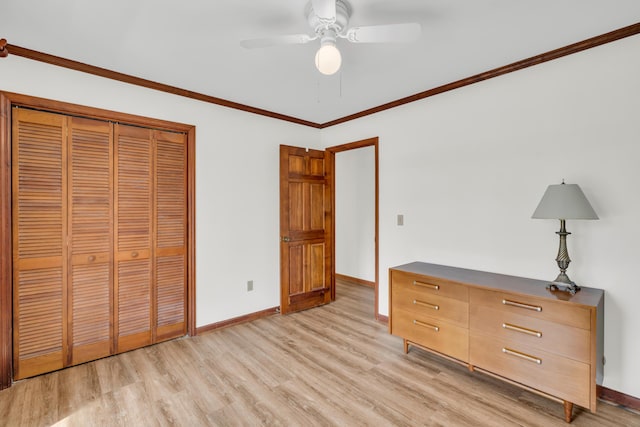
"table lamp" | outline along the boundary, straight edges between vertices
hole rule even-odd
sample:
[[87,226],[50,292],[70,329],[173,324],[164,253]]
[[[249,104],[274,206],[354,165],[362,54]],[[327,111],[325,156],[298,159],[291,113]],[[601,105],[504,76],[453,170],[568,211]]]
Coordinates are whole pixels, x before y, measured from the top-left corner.
[[564,179],[560,185],[549,185],[532,216],[535,219],[560,219],[560,231],[556,232],[560,238],[558,255],[556,259],[560,272],[556,279],[546,287],[553,291],[564,291],[574,294],[581,288],[570,280],[566,273],[570,260],[567,249],[566,240],[566,236],[572,233],[567,232],[565,226],[565,220],[570,219],[584,219],[595,220],[599,219],[597,215],[582,191],[580,187],[576,184],[565,184]]

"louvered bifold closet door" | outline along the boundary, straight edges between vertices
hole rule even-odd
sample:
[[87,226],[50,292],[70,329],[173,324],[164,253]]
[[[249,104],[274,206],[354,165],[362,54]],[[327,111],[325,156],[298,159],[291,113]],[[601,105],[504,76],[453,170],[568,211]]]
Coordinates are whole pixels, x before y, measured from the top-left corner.
[[108,122],[79,118],[72,118],[69,141],[69,193],[68,216],[70,268],[69,281],[69,304],[71,315],[69,332],[71,343],[71,364],[81,363],[110,355],[112,350],[113,333],[111,329],[112,319],[112,188],[111,182],[112,170],[112,146],[111,135],[112,125]]
[[67,199],[66,188],[66,135],[68,119],[64,116],[15,108],[12,111],[12,172],[13,291],[14,379],[19,379],[62,368],[67,360],[66,347],[67,331],[66,292],[67,260],[65,240]]
[[154,297],[152,261],[153,185],[153,160],[152,130],[148,129],[118,124],[115,128],[115,257],[115,320],[117,344],[116,352],[121,352],[151,344],[153,324],[152,318]]
[[155,163],[156,196],[155,211],[156,225],[155,252],[156,302],[156,341],[160,341],[186,335],[186,226],[187,222],[186,159],[186,136],[183,134],[155,131],[156,150]]
[[186,334],[187,294],[187,136],[183,134],[14,107],[12,111],[12,208],[14,379],[20,379],[138,348]]

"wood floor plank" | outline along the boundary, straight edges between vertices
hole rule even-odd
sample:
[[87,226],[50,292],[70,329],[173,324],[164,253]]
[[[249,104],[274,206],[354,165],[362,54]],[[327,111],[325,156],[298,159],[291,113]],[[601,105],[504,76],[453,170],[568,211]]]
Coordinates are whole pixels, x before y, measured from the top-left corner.
[[[337,288],[337,300],[332,304],[285,316],[276,315],[187,338],[178,339],[21,381],[0,392],[0,427],[173,426],[440,426],[466,427],[487,426],[565,427],[562,405],[481,373],[470,372],[464,367],[415,347],[404,355],[402,340],[388,334],[387,326],[375,320],[373,314],[374,296],[372,288],[341,282]],[[596,415],[579,407],[574,410],[573,427],[640,426],[640,415],[629,410],[600,402]]]

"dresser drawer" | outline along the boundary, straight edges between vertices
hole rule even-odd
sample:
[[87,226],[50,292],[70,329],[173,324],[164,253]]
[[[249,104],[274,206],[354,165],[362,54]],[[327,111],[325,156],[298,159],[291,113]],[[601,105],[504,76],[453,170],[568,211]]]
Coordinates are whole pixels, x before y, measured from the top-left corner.
[[392,316],[391,333],[399,336],[407,340],[447,355],[468,363],[468,355],[469,341],[468,330],[444,321],[440,321],[393,307]]
[[590,409],[590,368],[588,364],[566,358],[514,341],[495,338],[472,331],[470,335],[470,364],[487,370],[533,388]]
[[391,276],[391,283],[394,288],[400,288],[413,289],[426,295],[437,295],[445,297],[457,299],[463,301],[468,301],[468,290],[467,286],[451,282],[446,280],[411,274],[399,271],[392,271]]
[[577,328],[505,310],[495,310],[491,307],[483,305],[470,305],[470,327],[472,331],[494,336],[499,339],[507,340],[537,348],[541,350],[587,363],[590,363],[590,332],[584,329]]
[[547,299],[505,292],[480,289],[475,288],[469,291],[470,304],[487,306],[495,310],[527,316],[587,330],[591,329],[591,315],[589,309],[574,304],[570,304],[559,301],[554,301]]
[[424,315],[435,319],[448,321],[464,328],[468,328],[469,314],[467,302],[456,299],[444,297],[436,294],[427,294],[419,290],[407,287],[398,287],[394,286],[392,290],[392,303],[394,307],[410,312]]

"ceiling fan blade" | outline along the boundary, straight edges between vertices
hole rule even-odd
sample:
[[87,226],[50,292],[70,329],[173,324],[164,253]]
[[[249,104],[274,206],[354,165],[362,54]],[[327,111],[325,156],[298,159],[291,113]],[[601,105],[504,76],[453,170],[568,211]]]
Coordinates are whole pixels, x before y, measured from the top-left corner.
[[329,21],[333,23],[336,19],[336,0],[312,0],[312,7],[317,17],[324,21]]
[[421,34],[421,26],[417,23],[405,23],[403,24],[395,24],[372,26],[353,27],[349,29],[343,37],[349,41],[355,43],[373,43],[396,42],[408,42],[416,40]]
[[253,39],[243,40],[240,43],[242,47],[249,49],[270,47],[279,45],[302,44],[308,43],[310,41],[315,39],[317,37],[312,37],[306,34],[295,34],[291,35],[284,35]]

